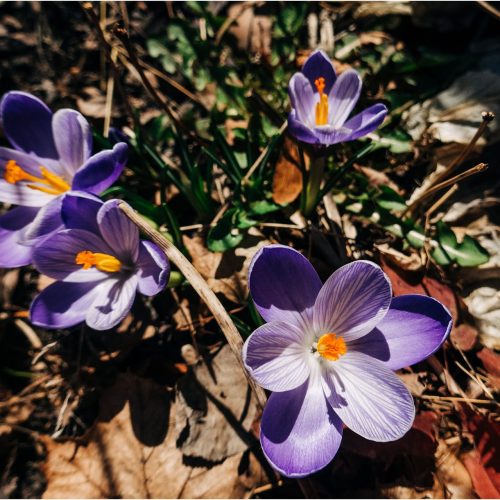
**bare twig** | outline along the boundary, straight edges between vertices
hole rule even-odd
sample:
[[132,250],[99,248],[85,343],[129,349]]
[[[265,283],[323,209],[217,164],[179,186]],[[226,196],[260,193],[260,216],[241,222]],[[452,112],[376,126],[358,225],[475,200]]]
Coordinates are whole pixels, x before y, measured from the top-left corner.
[[259,405],[262,409],[266,402],[266,396],[262,388],[257,386],[246,370],[241,356],[241,352],[243,345],[243,341],[231,318],[215,294],[209,287],[206,282],[194,267],[180,251],[168,240],[155,230],[127,204],[121,203],[119,206],[126,216],[135,224],[154,242],[161,248],[172,263],[176,265],[206,304],[214,316],[227,340],[229,345],[246,377],[250,386],[254,392]]

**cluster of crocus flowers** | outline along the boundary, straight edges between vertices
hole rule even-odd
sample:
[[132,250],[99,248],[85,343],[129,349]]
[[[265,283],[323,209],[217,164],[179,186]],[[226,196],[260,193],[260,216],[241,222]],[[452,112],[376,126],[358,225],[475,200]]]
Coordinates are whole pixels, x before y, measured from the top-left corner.
[[33,250],[33,264],[39,272],[57,280],[46,288],[35,298],[30,310],[31,321],[36,325],[48,328],[68,328],[84,321],[92,328],[99,330],[107,330],[117,325],[131,309],[137,291],[146,296],[156,295],[165,287],[169,276],[169,264],[164,254],[155,244],[140,239],[138,229],[124,214],[118,206],[122,201],[111,200],[104,203],[94,196],[83,193],[71,193],[63,198],[61,212],[64,228],[37,244]]
[[258,251],[250,267],[249,284],[252,297],[259,312],[267,323],[255,330],[244,344],[243,357],[249,373],[261,386],[272,392],[264,411],[261,423],[261,442],[264,453],[273,467],[287,477],[303,477],[323,468],[333,459],[341,443],[343,424],[367,439],[382,442],[395,440],[403,436],[412,426],[415,410],[412,396],[394,371],[418,362],[435,352],[445,340],[452,326],[452,318],[444,306],[428,296],[408,295],[392,298],[391,283],[378,265],[368,261],[357,261],[341,267],[323,284],[309,261],[295,250],[279,245],[270,245]]
[[322,50],[316,50],[306,61],[301,72],[295,73],[292,77],[289,84],[289,92],[292,108],[288,118],[288,129],[293,136],[300,141],[311,144],[327,146],[338,143],[357,139],[368,134],[381,125],[387,113],[387,107],[380,103],[374,104],[348,120],[359,98],[362,84],[360,76],[354,69],[345,71],[337,78],[335,70],[328,56]]
[[54,113],[37,97],[23,92],[13,91],[4,95],[0,104],[0,119],[4,133],[13,148],[0,147],[0,202],[17,205],[0,218],[0,267],[16,267],[29,264],[32,260],[32,246],[61,227],[61,203],[68,192],[77,191],[99,194],[113,184],[121,174],[126,162],[127,148],[126,143],[119,143],[111,150],[106,150],[92,155],[92,134],[89,124],[81,114],[72,109],[61,109]]

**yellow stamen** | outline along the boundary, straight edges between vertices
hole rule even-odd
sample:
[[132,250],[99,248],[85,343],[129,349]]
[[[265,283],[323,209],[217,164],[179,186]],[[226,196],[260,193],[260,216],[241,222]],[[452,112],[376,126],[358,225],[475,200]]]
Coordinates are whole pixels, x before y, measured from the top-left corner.
[[116,272],[120,271],[121,267],[121,262],[115,257],[111,255],[102,253],[94,253],[90,251],[86,250],[78,253],[75,259],[75,264],[82,265],[84,270],[87,270],[94,266],[99,270],[105,272]]
[[58,195],[63,193],[71,189],[71,186],[61,177],[49,171],[46,167],[40,166],[41,177],[37,177],[30,174],[17,164],[16,160],[9,160],[6,165],[4,176],[4,178],[8,183],[15,184],[22,181],[30,181],[37,184],[28,184],[26,185],[31,189],[38,190],[49,194]]
[[319,95],[319,101],[316,105],[315,112],[315,117],[316,125],[326,125],[328,122],[328,96],[324,92],[325,86],[326,86],[324,77],[320,77],[314,82]]
[[332,333],[326,333],[320,337],[317,343],[317,351],[321,356],[330,361],[336,361],[347,352],[347,348],[345,342],[343,338]]

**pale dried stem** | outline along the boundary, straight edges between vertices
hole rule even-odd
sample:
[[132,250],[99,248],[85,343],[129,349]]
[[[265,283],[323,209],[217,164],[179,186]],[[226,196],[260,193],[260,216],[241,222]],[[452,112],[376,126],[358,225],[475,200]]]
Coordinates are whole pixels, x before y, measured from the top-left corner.
[[439,174],[436,177],[429,188],[425,191],[410,205],[408,210],[411,212],[415,211],[421,204],[424,199],[432,192],[437,184],[439,184],[455,171],[458,166],[469,156],[477,142],[486,130],[488,125],[495,117],[494,113],[488,111],[482,113],[482,122],[472,139],[460,154]]
[[238,331],[229,315],[217,297],[200,274],[183,254],[168,240],[150,226],[141,216],[125,203],[118,205],[125,215],[150,239],[160,247],[171,262],[175,264],[208,307],[219,325],[227,341],[247,379],[249,384],[253,391],[260,407],[264,408],[267,399],[263,389],[257,386],[246,370],[241,355],[243,345],[243,341]]

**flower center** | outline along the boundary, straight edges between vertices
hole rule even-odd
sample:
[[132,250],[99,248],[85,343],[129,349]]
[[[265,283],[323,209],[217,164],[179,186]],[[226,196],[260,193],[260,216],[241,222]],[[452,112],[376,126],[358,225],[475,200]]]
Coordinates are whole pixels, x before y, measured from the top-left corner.
[[328,96],[324,93],[325,85],[325,77],[318,77],[314,83],[319,94],[319,101],[316,105],[315,112],[315,119],[316,125],[326,125],[328,122]]
[[5,169],[4,178],[8,183],[15,184],[21,181],[30,181],[35,184],[27,184],[27,187],[44,192],[48,194],[59,195],[71,189],[71,186],[61,177],[49,171],[46,167],[40,166],[41,177],[37,177],[30,174],[17,164],[16,160],[9,160],[6,165]]
[[90,251],[86,250],[80,252],[76,255],[75,264],[82,265],[84,270],[87,270],[94,266],[100,271],[112,273],[113,272],[117,272],[121,270],[121,262],[114,256],[102,253],[94,253]]
[[319,338],[316,349],[319,354],[326,359],[330,361],[336,361],[347,352],[347,348],[345,342],[343,338],[332,333],[326,333]]

